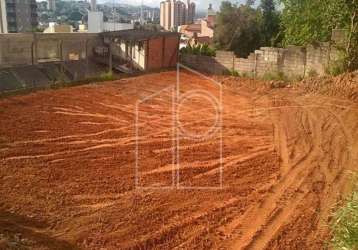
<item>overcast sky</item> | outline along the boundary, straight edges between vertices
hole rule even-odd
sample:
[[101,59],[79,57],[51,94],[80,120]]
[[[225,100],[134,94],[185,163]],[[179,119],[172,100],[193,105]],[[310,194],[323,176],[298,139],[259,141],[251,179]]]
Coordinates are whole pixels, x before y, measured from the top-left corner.
[[[202,9],[207,9],[209,3],[212,3],[215,10],[218,10],[221,2],[223,1],[219,0],[190,0],[197,4],[198,8],[199,9],[204,10]],[[110,2],[114,1],[116,3],[123,3],[135,5],[140,5],[142,0],[96,0],[99,2]],[[153,7],[159,7],[159,5],[162,0],[143,0],[144,5],[147,5]],[[233,2],[243,3],[247,1],[245,0],[240,0],[234,1],[236,0],[230,0]],[[185,2],[188,0],[181,0]]]

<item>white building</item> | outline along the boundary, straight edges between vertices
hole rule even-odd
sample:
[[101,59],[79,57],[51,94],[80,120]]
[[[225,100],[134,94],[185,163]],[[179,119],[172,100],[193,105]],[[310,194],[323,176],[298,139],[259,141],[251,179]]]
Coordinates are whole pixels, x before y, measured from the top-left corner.
[[106,31],[116,31],[134,29],[134,24],[130,23],[107,22],[103,22],[103,12],[99,12],[89,11],[88,14],[88,32],[93,33],[98,33]]
[[95,11],[93,12],[97,11],[97,7],[96,0],[91,0],[91,11]]
[[56,9],[56,1],[54,0],[47,0],[47,9],[50,11],[55,11]]

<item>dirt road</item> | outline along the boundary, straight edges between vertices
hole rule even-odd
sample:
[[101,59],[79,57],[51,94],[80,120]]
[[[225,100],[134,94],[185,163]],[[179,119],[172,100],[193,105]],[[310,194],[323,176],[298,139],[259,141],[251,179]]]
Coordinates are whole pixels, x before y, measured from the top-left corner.
[[212,100],[220,100],[220,86],[206,79],[184,72],[180,73],[180,89],[176,88],[176,72],[151,74],[110,83],[89,85],[50,91],[43,91],[23,96],[10,97],[0,101],[0,243],[17,249],[321,249],[329,236],[327,224],[332,206],[340,200],[349,188],[350,170],[357,170],[358,140],[358,104],[349,101],[320,96],[304,95],[295,89],[252,90],[252,80],[242,80],[232,85],[223,80],[222,103]]

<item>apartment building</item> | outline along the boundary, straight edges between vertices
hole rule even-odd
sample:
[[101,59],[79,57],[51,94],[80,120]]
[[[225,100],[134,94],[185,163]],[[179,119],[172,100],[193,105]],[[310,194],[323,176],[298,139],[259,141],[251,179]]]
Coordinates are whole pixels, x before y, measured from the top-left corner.
[[55,11],[56,9],[56,4],[55,0],[47,0],[47,9],[50,11]]
[[91,0],[91,11],[97,11],[97,4],[96,0]]
[[190,2],[190,0],[188,0],[187,3],[187,17],[186,24],[192,24],[194,23],[195,11],[195,7],[196,7],[194,2]]
[[0,20],[1,18],[0,25],[1,25],[0,29],[0,33],[11,33],[32,32],[36,28],[38,23],[37,18],[37,7],[36,0],[0,0]]
[[160,25],[166,30],[171,30],[175,29],[180,26],[186,24],[190,24],[194,22],[195,10],[195,3],[191,3],[190,0],[187,1],[187,4],[181,1],[177,0],[167,0],[165,1],[160,3]]

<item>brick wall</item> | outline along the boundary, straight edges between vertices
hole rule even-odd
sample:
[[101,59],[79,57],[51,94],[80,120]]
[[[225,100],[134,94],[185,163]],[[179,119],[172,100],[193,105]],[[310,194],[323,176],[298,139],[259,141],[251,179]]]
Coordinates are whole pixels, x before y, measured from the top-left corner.
[[178,61],[178,57],[179,37],[170,36],[168,37],[162,37],[150,39],[148,43],[148,61],[147,70],[151,70],[170,67],[175,67]]
[[181,55],[181,62],[186,65],[195,69],[209,73],[218,74],[222,74],[225,72],[235,70],[239,72],[257,76],[262,76],[269,72],[281,72],[290,77],[302,77],[306,76],[313,71],[320,75],[325,74],[325,69],[333,60],[337,59],[337,54],[338,52],[331,43],[321,43],[314,46],[312,45],[306,47],[292,46],[285,48],[262,47],[249,55],[247,58],[239,58],[235,56],[233,52],[227,51],[217,51],[216,57],[211,57],[196,55],[191,55],[185,54]]
[[161,67],[162,63],[163,51],[161,48],[162,48],[163,39],[161,38],[157,38],[149,40],[148,45],[149,49],[148,50],[148,62],[147,69],[150,70],[156,69]]

